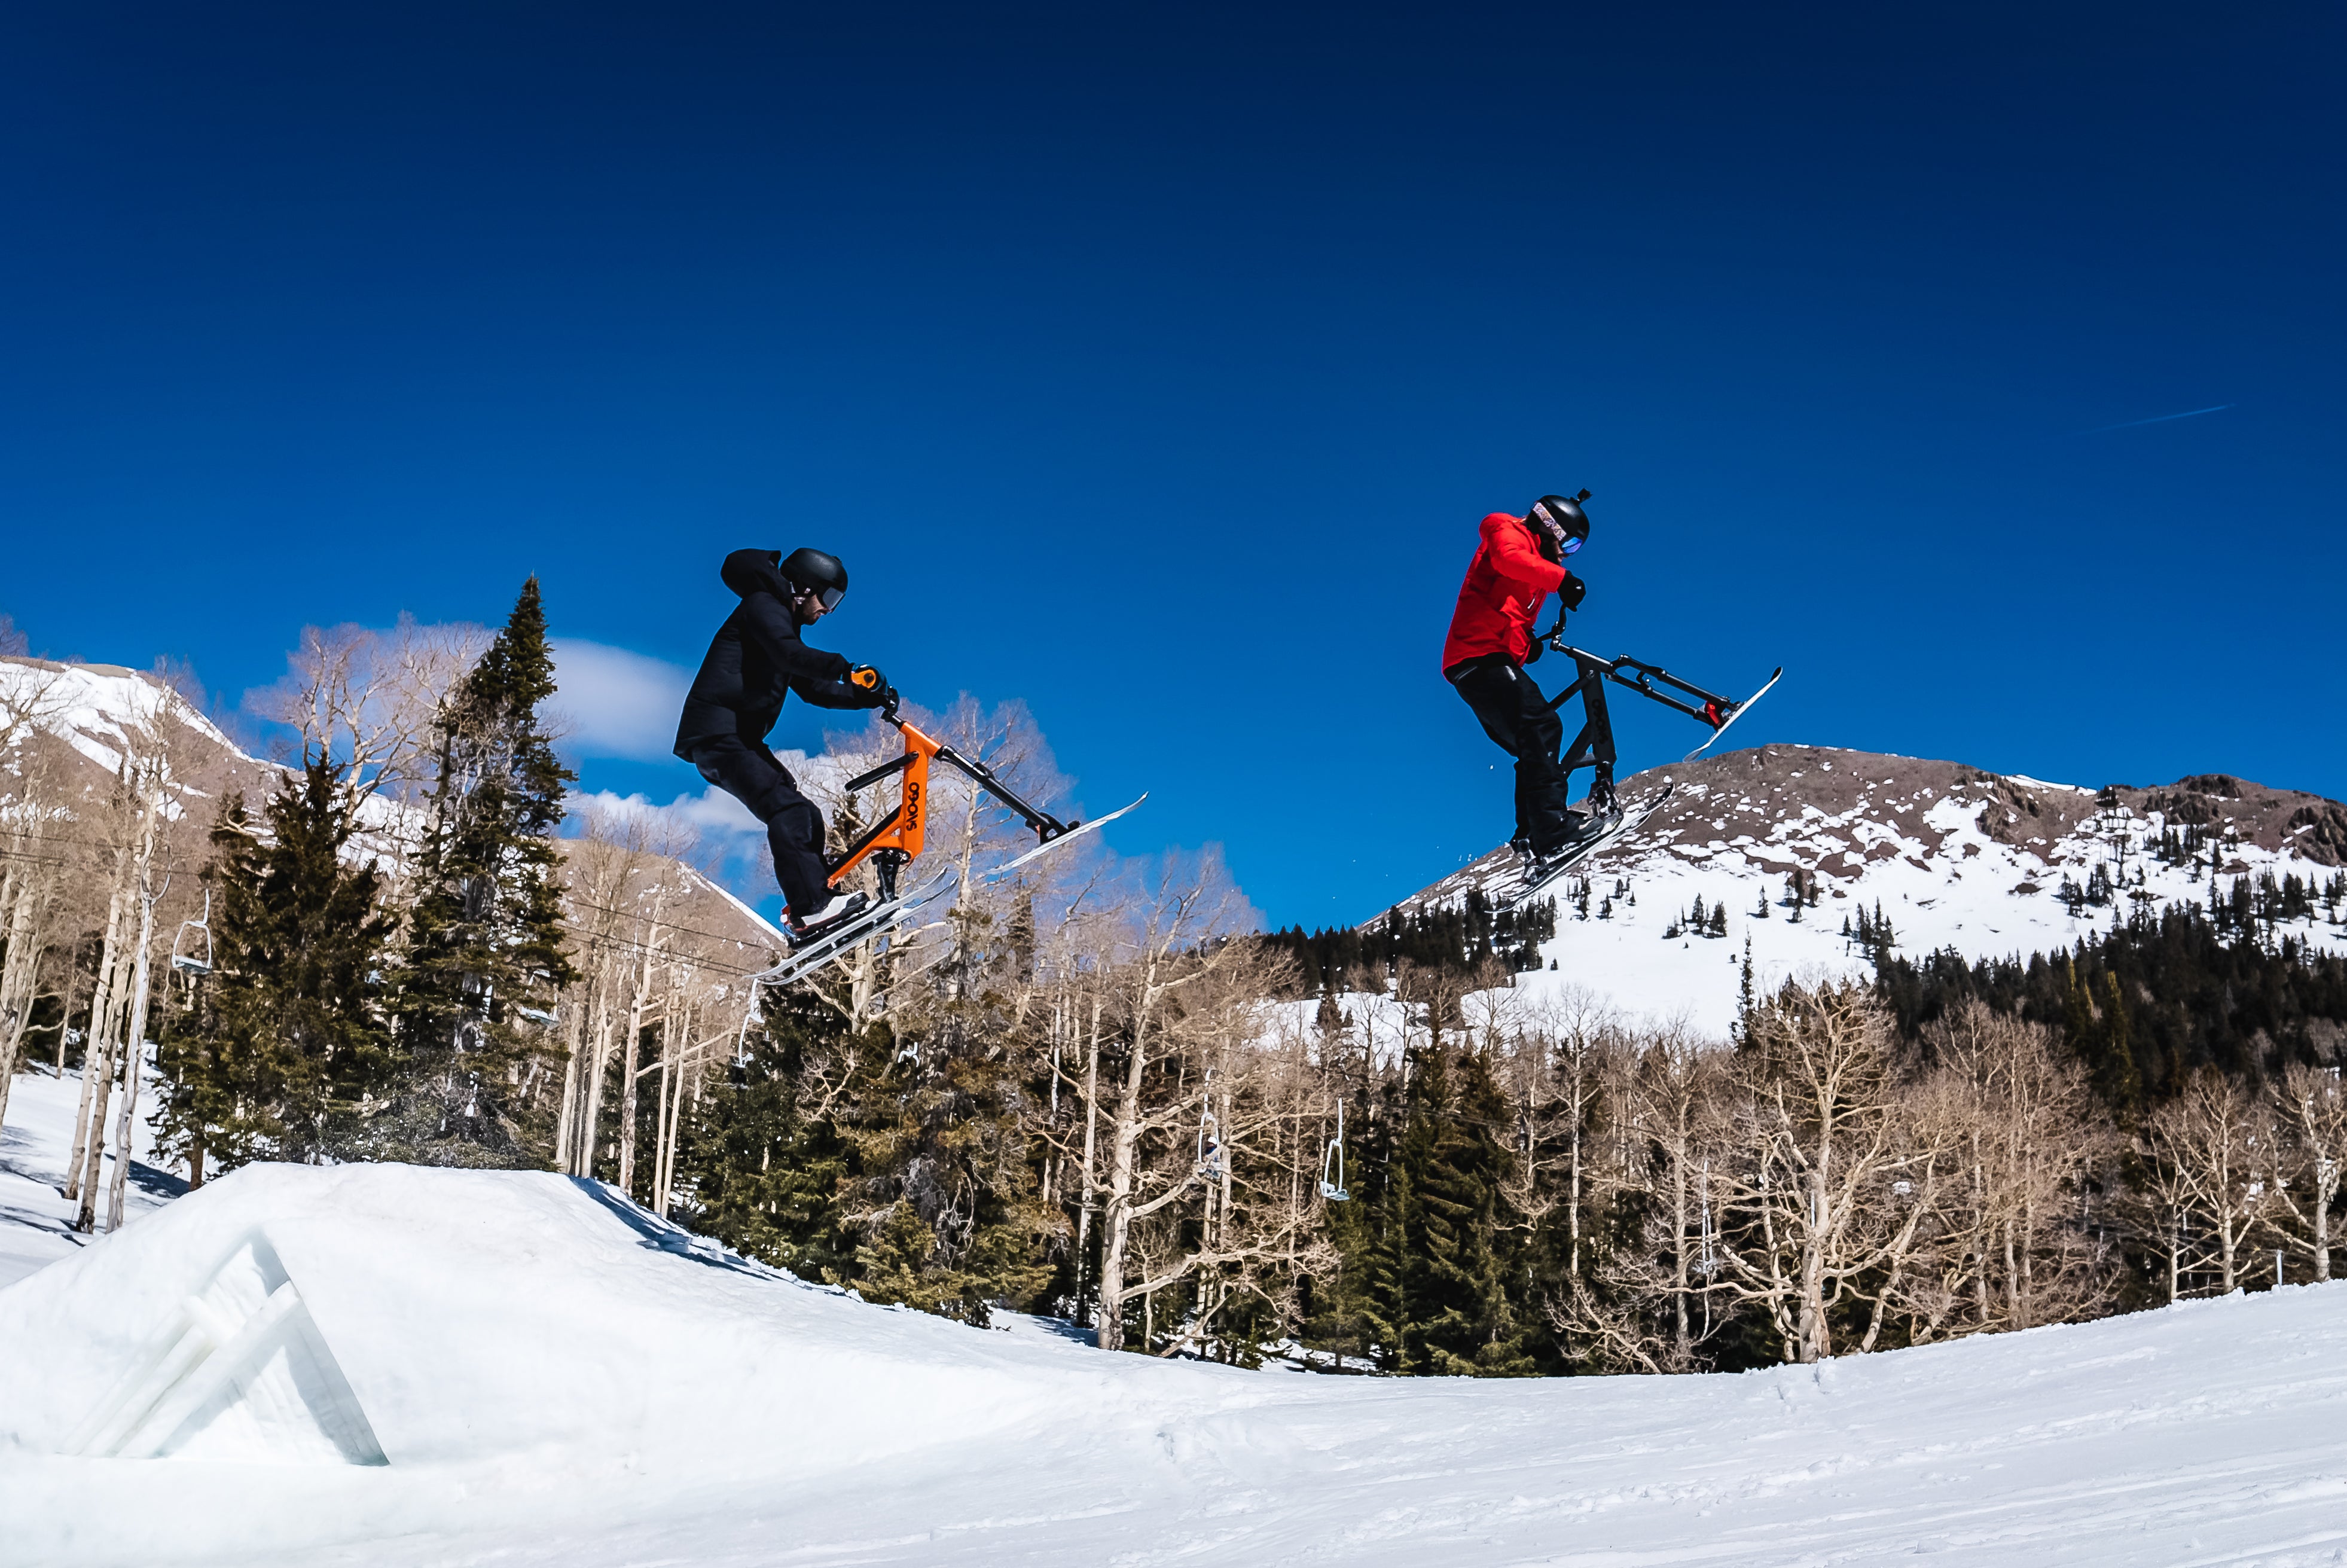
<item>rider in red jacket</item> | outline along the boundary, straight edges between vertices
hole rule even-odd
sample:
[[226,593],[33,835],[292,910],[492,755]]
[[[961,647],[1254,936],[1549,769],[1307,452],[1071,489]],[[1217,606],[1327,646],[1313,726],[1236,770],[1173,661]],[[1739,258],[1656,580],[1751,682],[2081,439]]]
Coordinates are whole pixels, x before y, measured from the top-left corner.
[[1551,495],[1534,503],[1523,518],[1498,512],[1482,518],[1479,546],[1460,591],[1442,656],[1443,675],[1453,683],[1492,740],[1516,758],[1516,845],[1538,856],[1550,856],[1570,845],[1593,819],[1568,811],[1568,778],[1559,763],[1563,733],[1559,717],[1522,667],[1539,657],[1533,623],[1548,593],[1556,592],[1566,610],[1578,607],[1586,587],[1562,565],[1587,538],[1588,518],[1576,500]]

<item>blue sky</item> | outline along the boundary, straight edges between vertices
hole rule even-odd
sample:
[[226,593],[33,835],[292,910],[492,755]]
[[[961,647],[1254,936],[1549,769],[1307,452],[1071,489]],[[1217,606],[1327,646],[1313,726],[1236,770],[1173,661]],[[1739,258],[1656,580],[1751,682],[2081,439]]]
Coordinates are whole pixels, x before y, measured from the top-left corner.
[[[0,600],[41,651],[134,664],[179,655],[229,697],[274,678],[303,622],[497,620],[534,570],[557,633],[659,662],[597,664],[611,718],[581,733],[586,784],[670,800],[699,782],[660,753],[660,666],[691,666],[728,604],[714,567],[730,548],[815,543],[848,560],[855,591],[814,641],[877,663],[918,701],[1024,699],[1092,811],[1153,792],[1112,840],[1126,855],[1217,842],[1255,904],[1277,923],[1361,920],[1506,835],[1507,773],[1435,667],[1479,516],[1585,485],[1595,493],[1578,638],[1735,691],[1788,670],[1744,736],[1919,753],[2088,784],[2214,770],[2347,795],[2335,701],[2342,569],[2342,13],[2332,7],[1294,7],[272,6],[20,8],[1,54]],[[1676,756],[1691,725],[1617,703],[1628,767]],[[794,709],[776,743],[820,744],[820,720]]]

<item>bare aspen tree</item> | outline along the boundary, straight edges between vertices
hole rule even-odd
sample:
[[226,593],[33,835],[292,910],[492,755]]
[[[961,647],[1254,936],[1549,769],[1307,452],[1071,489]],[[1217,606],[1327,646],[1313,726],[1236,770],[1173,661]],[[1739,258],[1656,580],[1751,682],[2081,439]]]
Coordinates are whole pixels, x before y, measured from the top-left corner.
[[1807,990],[1791,986],[1754,1015],[1748,1045],[1732,1061],[1727,1156],[1714,1172],[1723,1208],[1722,1266],[1710,1288],[1762,1312],[1788,1362],[1810,1363],[1834,1352],[1829,1312],[1847,1297],[1872,1298],[1868,1342],[1881,1325],[1881,1290],[1869,1283],[1906,1263],[1932,1211],[1954,1140],[1945,1122],[1914,1118],[1901,1103],[1888,1023],[1869,992],[1853,981]]
[[1569,1272],[1559,1292],[1544,1305],[1548,1320],[1600,1367],[1655,1373],[1693,1370],[1702,1344],[1718,1326],[1699,1310],[1716,1265],[1707,1173],[1718,1131],[1715,1124],[1727,1056],[1679,1024],[1640,1030],[1619,1048],[1607,1041],[1585,1051],[1593,1093],[1602,1092],[1620,1107],[1614,1122],[1626,1134],[1618,1144],[1622,1163],[1608,1161],[1599,1186],[1609,1194],[1637,1194],[1638,1232],[1610,1250],[1588,1272]]
[[135,1118],[141,1083],[151,991],[150,962],[155,937],[154,910],[162,890],[156,886],[151,856],[140,868],[138,937],[133,968],[132,999],[125,1038],[126,1049],[122,1100],[116,1138],[117,1157],[108,1196],[108,1232],[120,1228],[124,1219],[127,1181],[135,1143]]
[[287,655],[288,671],[275,684],[248,699],[254,714],[292,729],[303,756],[330,760],[341,766],[340,784],[362,827],[360,841],[373,853],[395,888],[410,877],[423,818],[376,804],[409,801],[428,784],[436,749],[435,726],[446,698],[487,648],[491,637],[484,628],[467,624],[422,625],[405,614],[388,630],[349,625],[303,628],[299,647]]
[[2274,1207],[2270,1224],[2283,1245],[2308,1257],[2316,1281],[2332,1278],[2331,1238],[2332,1215],[2347,1151],[2347,1091],[2342,1091],[2340,1069],[2292,1062],[2270,1090],[2283,1137],[2271,1140],[2270,1179]]
[[1666,1222],[1660,1258],[1668,1271],[1667,1295],[1672,1313],[1671,1365],[1679,1368],[1691,1367],[1698,1338],[1689,1315],[1690,1295],[1702,1288],[1707,1270],[1702,1255],[1705,1225],[1697,1208],[1703,1197],[1707,1102],[1722,1059],[1704,1048],[1682,1027],[1651,1032],[1639,1045],[1634,1092],[1639,1118],[1666,1202],[1655,1209],[1655,1220]]
[[1287,960],[1246,944],[1232,965],[1182,993],[1174,1007],[1180,1020],[1172,1032],[1184,1064],[1197,1071],[1204,1110],[1213,1117],[1209,1154],[1202,1168],[1196,1143],[1167,1151],[1174,1163],[1190,1163],[1198,1203],[1194,1227],[1177,1203],[1134,1229],[1146,1262],[1129,1289],[1153,1299],[1178,1287],[1187,1295],[1188,1308],[1158,1353],[1168,1357],[1218,1341],[1225,1315],[1235,1307],[1259,1307],[1278,1321],[1293,1316],[1302,1281],[1333,1273],[1337,1257],[1325,1235],[1317,1184],[1319,1144],[1309,1133],[1325,1114],[1319,1076],[1298,1033],[1273,1038],[1268,998],[1287,985],[1292,970]]
[[485,629],[466,624],[423,626],[405,615],[392,630],[381,630],[352,625],[302,628],[300,646],[287,656],[288,673],[252,699],[257,715],[294,729],[308,754],[333,760],[343,766],[343,787],[357,796],[382,794],[401,800],[425,781],[433,725],[446,694],[484,652],[490,640]]
[[75,856],[56,829],[65,814],[53,796],[56,774],[42,732],[62,709],[57,671],[39,665],[0,662],[0,937],[5,937],[5,958],[0,958],[0,1125],[5,1125],[9,1093],[41,990],[42,967],[56,944],[55,924],[63,907],[62,885]]
[[[620,1122],[614,1152],[623,1189],[633,1192],[642,1031],[648,1012],[667,1016],[671,989],[698,971],[671,968],[684,952],[724,945],[707,927],[713,917],[693,917],[695,905],[721,897],[683,862],[698,845],[691,826],[649,810],[598,805],[582,814],[583,830],[566,856],[565,904],[578,977],[559,1005],[570,1009],[557,1136],[558,1163],[575,1175],[593,1173],[606,1087],[616,1057],[620,1063]],[[720,958],[713,950],[700,953],[699,963],[737,974],[746,967],[740,953]],[[682,927],[670,914],[680,907],[687,912]]]
[[2170,1298],[2182,1292],[2180,1275],[2190,1266],[2183,1237],[2193,1234],[2206,1238],[2200,1261],[2216,1265],[2221,1294],[2239,1287],[2245,1248],[2274,1202],[2267,1175],[2272,1132],[2271,1115],[2240,1086],[2210,1068],[2188,1078],[2180,1094],[2148,1115],[2137,1148],[2153,1173],[2152,1186],[2170,1231]]
[[1969,1329],[2018,1328],[2093,1314],[2107,1303],[2110,1283],[2106,1249],[2096,1246],[2084,1220],[2087,1181],[2110,1153],[2112,1135],[2093,1099],[2084,1067],[2058,1048],[2049,1030],[1969,999],[1925,1030],[1925,1047],[1940,1066],[1936,1084],[1959,1140],[1957,1178],[1942,1189],[1936,1235],[1927,1256],[1903,1277],[1898,1293],[1916,1343]]
[[104,1120],[114,1067],[118,1014],[128,1009],[129,918],[138,863],[150,841],[150,823],[143,804],[149,797],[138,776],[141,770],[131,756],[123,758],[107,823],[112,845],[107,918],[84,1042],[82,1082],[64,1194],[69,1201],[82,1202],[101,1158]]
[[1176,1127],[1185,1129],[1204,1117],[1205,1086],[1202,1078],[1194,1089],[1150,1091],[1176,1051],[1174,1002],[1177,992],[1214,977],[1239,958],[1237,944],[1206,944],[1223,912],[1223,891],[1208,877],[1163,886],[1137,938],[1135,958],[1116,968],[1110,1001],[1113,1046],[1123,1061],[1099,1095],[1106,1138],[1098,1345],[1107,1350],[1123,1349],[1122,1312],[1130,1297],[1146,1293],[1128,1277],[1128,1251],[1136,1224],[1190,1195],[1197,1173],[1193,1161],[1177,1160],[1171,1170],[1150,1164],[1144,1142]]
[[650,915],[643,927],[637,980],[631,994],[625,1028],[618,1157],[618,1186],[633,1197],[640,1077],[639,1061],[646,1008],[651,998],[655,961],[661,956],[661,919],[668,890],[664,877],[653,887]]
[[[94,1231],[109,1098],[117,1072],[123,1074],[125,1102],[135,1102],[146,1019],[158,868],[155,865],[169,783],[168,751],[159,718],[153,728],[135,733],[122,766],[120,804],[128,836],[118,858],[110,925],[118,934],[102,1007],[93,1001],[90,1046],[86,1054],[84,1099],[88,1107],[87,1122],[77,1129],[83,1159],[68,1178],[77,1203],[76,1227],[86,1235]],[[118,1133],[118,1178],[130,1159],[130,1122],[126,1112]]]
[[1563,1173],[1568,1276],[1578,1276],[1583,1268],[1589,1186],[1585,1141],[1593,1108],[1598,1102],[1609,1071],[1623,1056],[1622,1032],[1616,1014],[1594,993],[1582,987],[1568,987],[1547,997],[1532,1015],[1530,1042],[1533,1050],[1518,1082],[1519,1094],[1529,1101],[1541,1091],[1534,1085],[1547,1083],[1556,1136],[1527,1150],[1523,1183],[1526,1200],[1541,1177],[1541,1147],[1557,1150],[1545,1158],[1561,1163]]

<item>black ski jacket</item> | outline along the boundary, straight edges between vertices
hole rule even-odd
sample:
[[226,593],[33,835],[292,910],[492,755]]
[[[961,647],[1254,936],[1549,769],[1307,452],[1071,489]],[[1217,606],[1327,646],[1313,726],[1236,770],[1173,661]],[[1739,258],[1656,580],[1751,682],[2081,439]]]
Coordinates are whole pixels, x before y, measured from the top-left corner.
[[743,600],[718,630],[688,693],[675,744],[675,754],[690,762],[694,745],[712,738],[733,734],[753,745],[761,743],[778,718],[786,693],[794,691],[807,702],[829,709],[854,709],[877,706],[881,696],[847,682],[850,662],[840,655],[805,647],[789,604],[790,590],[779,569],[780,551],[742,549],[728,555],[720,571],[723,579]]

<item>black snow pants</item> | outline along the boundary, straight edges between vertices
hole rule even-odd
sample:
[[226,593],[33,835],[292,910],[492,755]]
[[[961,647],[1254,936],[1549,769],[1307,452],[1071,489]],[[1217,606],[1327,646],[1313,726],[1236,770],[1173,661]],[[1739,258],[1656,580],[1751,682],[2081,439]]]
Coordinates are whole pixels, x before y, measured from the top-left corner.
[[821,907],[828,895],[822,852],[825,827],[819,809],[797,791],[794,779],[765,744],[746,742],[737,735],[718,735],[693,743],[691,760],[705,780],[736,797],[766,825],[777,879],[793,916],[804,917]]
[[1518,664],[1501,653],[1462,662],[1445,671],[1492,741],[1515,758],[1516,837],[1530,842],[1536,853],[1549,854],[1565,843],[1570,784],[1559,760],[1563,741],[1562,722],[1535,682]]

